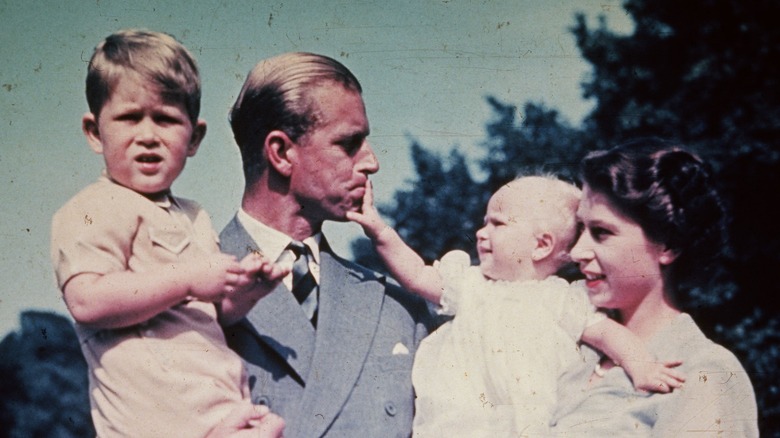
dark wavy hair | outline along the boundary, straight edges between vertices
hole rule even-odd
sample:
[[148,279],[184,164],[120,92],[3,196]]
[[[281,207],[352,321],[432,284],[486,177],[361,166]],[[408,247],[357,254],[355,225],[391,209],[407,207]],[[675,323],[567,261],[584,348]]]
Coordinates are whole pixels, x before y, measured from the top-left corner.
[[725,246],[725,229],[723,204],[712,183],[708,166],[696,155],[677,144],[654,138],[647,138],[632,141],[604,151],[598,151],[588,154],[581,163],[581,179],[592,190],[605,195],[619,211],[640,225],[648,239],[674,250],[677,255],[675,260],[668,268],[674,291],[684,282],[695,281],[706,269],[707,264],[715,258]]

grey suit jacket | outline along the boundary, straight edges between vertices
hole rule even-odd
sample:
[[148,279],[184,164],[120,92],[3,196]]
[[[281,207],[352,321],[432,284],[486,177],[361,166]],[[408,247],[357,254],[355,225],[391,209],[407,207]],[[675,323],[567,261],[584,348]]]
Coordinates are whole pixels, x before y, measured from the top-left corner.
[[[228,344],[242,356],[247,364],[252,401],[257,404],[265,404],[286,420],[285,437],[408,437],[411,433],[414,403],[411,375],[414,354],[420,341],[430,329],[431,318],[424,301],[387,282],[386,277],[334,255],[323,240],[321,255],[318,321],[316,332],[290,291],[282,284],[256,304],[244,319],[225,330]],[[235,217],[220,234],[222,251],[240,258],[252,250],[260,249]]]

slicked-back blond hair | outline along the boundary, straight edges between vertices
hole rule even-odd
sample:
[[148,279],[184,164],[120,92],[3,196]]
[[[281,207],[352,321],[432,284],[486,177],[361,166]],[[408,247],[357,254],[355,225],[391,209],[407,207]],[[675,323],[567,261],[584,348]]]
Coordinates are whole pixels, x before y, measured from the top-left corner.
[[362,89],[356,77],[341,63],[327,56],[302,52],[290,52],[260,61],[250,72],[232,109],[229,118],[235,139],[241,151],[246,183],[250,185],[257,180],[268,164],[262,150],[266,136],[273,130],[283,131],[292,141],[296,141],[310,130],[316,127],[317,120],[314,105],[309,96],[312,89],[330,82],[342,86],[347,90],[360,93]]

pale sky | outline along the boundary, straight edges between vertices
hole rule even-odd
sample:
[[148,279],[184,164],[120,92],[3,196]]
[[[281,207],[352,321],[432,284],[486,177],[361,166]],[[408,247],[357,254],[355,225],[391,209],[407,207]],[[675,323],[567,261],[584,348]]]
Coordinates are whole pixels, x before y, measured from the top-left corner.
[[[174,194],[199,201],[210,214],[219,231],[237,211],[243,185],[240,158],[227,122],[227,114],[249,70],[260,59],[287,51],[309,51],[331,56],[345,64],[361,81],[372,133],[369,138],[382,166],[373,179],[379,203],[390,201],[393,193],[414,177],[410,156],[409,137],[445,154],[454,145],[469,156],[479,156],[478,144],[485,139],[484,127],[491,114],[484,98],[489,94],[519,106],[530,100],[556,109],[572,123],[579,123],[593,103],[582,100],[580,85],[590,67],[580,58],[569,29],[576,11],[585,12],[594,26],[599,13],[605,15],[611,29],[628,30],[632,26],[619,0],[455,0],[275,1],[200,1],[174,2],[102,0],[56,1],[7,0],[0,3],[0,136],[0,177],[3,185],[0,230],[3,253],[0,263],[0,336],[17,327],[20,310],[41,309],[67,314],[53,276],[49,253],[50,216],[73,195],[97,178],[103,166],[102,157],[91,153],[80,130],[80,120],[87,108],[84,91],[87,63],[95,45],[109,34],[123,28],[138,27],[171,33],[195,54],[201,71],[203,91],[201,116],[209,123],[206,140],[173,187]],[[362,234],[355,224],[330,224],[324,229],[335,251],[350,258],[349,242]]]

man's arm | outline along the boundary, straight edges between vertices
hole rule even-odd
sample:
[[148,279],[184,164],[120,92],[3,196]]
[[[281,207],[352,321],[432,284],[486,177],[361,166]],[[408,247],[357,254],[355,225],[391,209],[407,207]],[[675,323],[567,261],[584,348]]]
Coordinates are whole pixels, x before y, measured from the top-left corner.
[[407,290],[418,295],[427,300],[436,304],[440,303],[444,285],[441,277],[434,267],[426,264],[419,255],[402,240],[398,233],[386,224],[379,215],[373,203],[373,195],[371,182],[367,181],[365,194],[362,208],[362,212],[347,212],[347,218],[361,225],[364,231],[374,244],[377,251],[393,277]]

